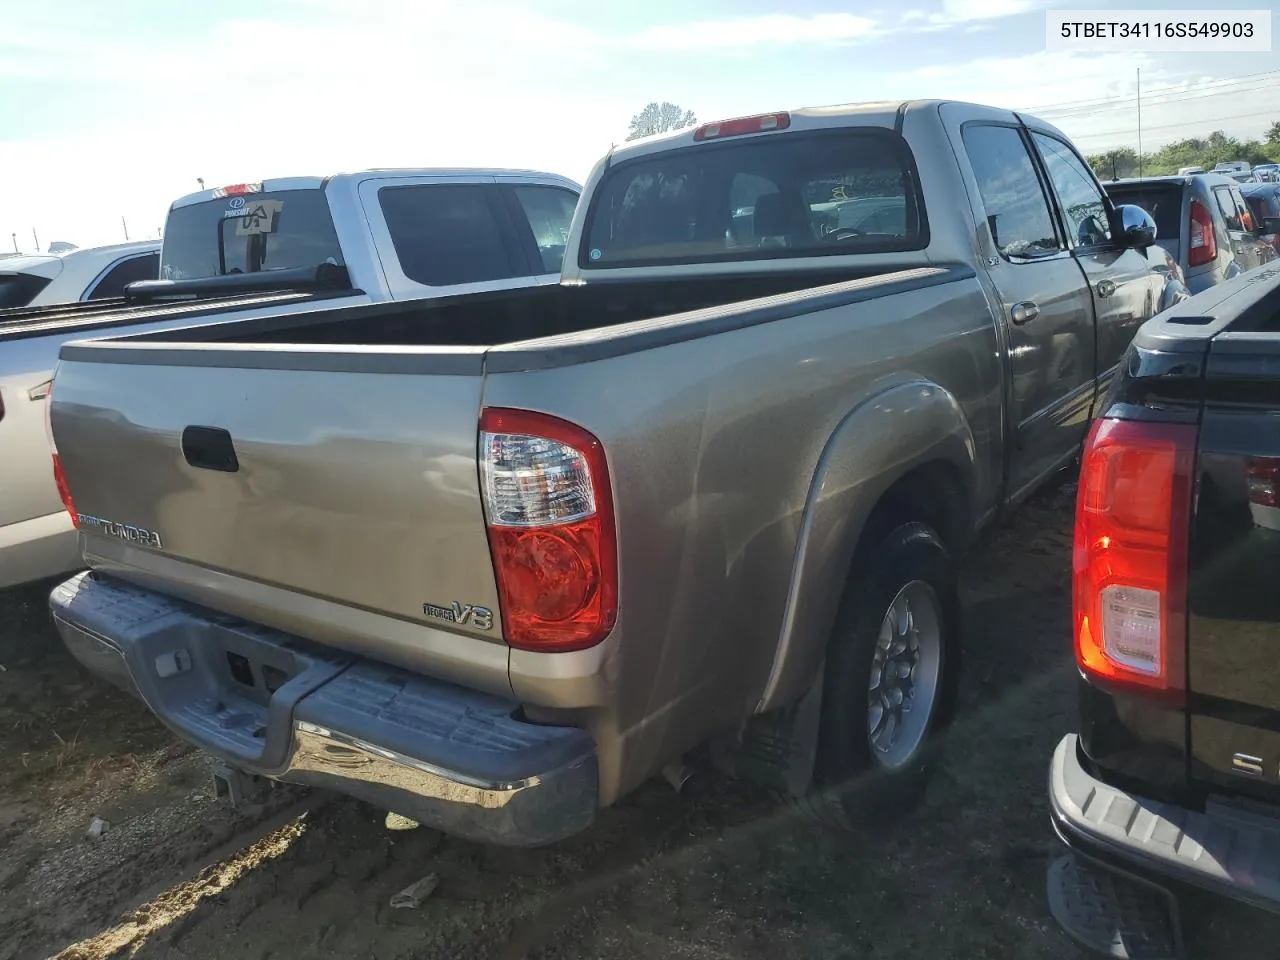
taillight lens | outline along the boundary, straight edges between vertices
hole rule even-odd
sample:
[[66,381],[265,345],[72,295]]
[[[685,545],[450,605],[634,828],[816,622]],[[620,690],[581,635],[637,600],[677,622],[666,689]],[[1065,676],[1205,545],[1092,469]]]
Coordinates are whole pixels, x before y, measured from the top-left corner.
[[1217,255],[1215,230],[1212,217],[1207,207],[1195,199],[1190,204],[1190,213],[1188,262],[1189,266],[1201,266],[1214,260]]
[[1180,696],[1185,687],[1186,577],[1196,427],[1191,425],[1152,423],[1100,419],[1093,424],[1083,455],[1074,534],[1073,562],[1075,651],[1080,668],[1092,680],[1139,687]]
[[44,392],[45,405],[44,418],[46,435],[51,451],[54,479],[61,501],[68,512],[74,525],[78,526],[78,516],[54,440],[51,423],[51,411],[53,399],[53,384],[52,381],[41,385]]
[[489,408],[481,414],[479,459],[486,520],[501,605],[504,636],[512,647],[549,652],[587,648],[603,640],[616,622],[618,584],[616,538],[611,490],[604,450],[599,440],[581,427],[550,415],[520,410]]

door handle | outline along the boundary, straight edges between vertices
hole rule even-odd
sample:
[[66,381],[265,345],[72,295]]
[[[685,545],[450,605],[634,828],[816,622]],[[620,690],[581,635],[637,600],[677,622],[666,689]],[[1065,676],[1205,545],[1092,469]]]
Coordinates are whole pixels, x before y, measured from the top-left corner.
[[181,448],[185,459],[192,467],[232,473],[239,471],[239,464],[232,439],[228,431],[221,428],[194,425],[185,427],[181,436]]
[[1095,289],[1100,298],[1105,298],[1110,296],[1115,293],[1116,285],[1114,281],[1107,279],[1103,279],[1098,282]]
[[1016,304],[1011,308],[1010,317],[1013,323],[1020,326],[1025,324],[1038,317],[1041,310],[1036,303],[1032,301],[1023,301]]

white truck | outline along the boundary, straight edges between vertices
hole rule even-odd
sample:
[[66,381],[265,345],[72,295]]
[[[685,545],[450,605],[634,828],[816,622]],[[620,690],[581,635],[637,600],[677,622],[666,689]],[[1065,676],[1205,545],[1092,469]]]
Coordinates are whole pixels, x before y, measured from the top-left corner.
[[[0,582],[0,588],[65,573],[80,566],[75,528],[62,505],[49,463],[44,414],[59,349],[68,340],[186,327],[225,320],[228,306],[238,307],[237,318],[314,310],[316,306],[409,300],[558,283],[566,238],[581,186],[563,177],[545,172],[489,169],[383,169],[321,177],[300,177],[234,185],[192,194],[175,201],[168,214],[162,247],[146,275],[163,278],[120,286],[112,298],[60,305],[32,297],[22,309],[0,310]],[[5,274],[36,275],[69,271],[76,258],[67,256],[0,260],[0,298]],[[108,281],[103,276],[90,295]]]

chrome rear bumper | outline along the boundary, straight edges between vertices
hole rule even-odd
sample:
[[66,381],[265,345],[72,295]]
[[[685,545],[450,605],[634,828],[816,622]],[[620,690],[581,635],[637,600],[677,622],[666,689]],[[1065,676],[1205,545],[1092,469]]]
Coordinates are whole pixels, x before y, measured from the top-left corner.
[[55,588],[49,601],[62,641],[82,664],[138,697],[179,736],[239,771],[344,793],[443,831],[480,842],[519,846],[548,844],[585,829],[594,820],[598,795],[597,761],[591,736],[577,728],[530,724],[517,718],[517,704],[354,657],[86,572]]

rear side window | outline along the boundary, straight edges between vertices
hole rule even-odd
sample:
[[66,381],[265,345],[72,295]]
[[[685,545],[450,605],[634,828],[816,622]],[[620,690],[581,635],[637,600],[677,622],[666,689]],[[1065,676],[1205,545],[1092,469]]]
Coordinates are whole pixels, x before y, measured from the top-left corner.
[[259,271],[316,267],[324,263],[344,265],[324,190],[317,188],[277,191],[198,202],[171,210],[165,228],[161,259],[160,277],[171,280],[192,279]]
[[531,229],[543,273],[557,273],[561,271],[568,235],[577,201],[577,194],[554,186],[515,186],[514,192]]
[[1134,185],[1109,187],[1108,192],[1114,204],[1119,205],[1125,204],[1138,206],[1152,216],[1157,228],[1157,240],[1178,238],[1182,232],[1181,214],[1183,197],[1181,187],[1176,185]]
[[89,293],[87,299],[98,299],[123,297],[125,286],[136,281],[158,279],[159,263],[159,253],[155,253],[124,260],[112,266]]
[[27,306],[50,282],[49,278],[26,274],[19,273],[15,274],[0,274],[0,310]]
[[401,269],[409,279],[428,285],[439,286],[507,279],[529,274],[510,228],[501,218],[505,214],[495,200],[493,187],[480,184],[415,184],[385,187],[378,191],[378,199]]
[[1012,127],[970,124],[965,126],[962,133],[965,149],[975,174],[991,232],[1001,254],[1010,258],[1026,259],[1055,254],[1061,249],[1046,196],[1026,146],[1018,130]]
[[1224,219],[1229,230],[1239,231],[1243,229],[1239,211],[1236,206],[1230,187],[1215,187],[1213,191],[1219,210]]
[[608,171],[595,192],[579,261],[584,268],[872,253],[920,249],[928,242],[913,160],[905,142],[897,134],[871,129],[809,134],[774,134],[735,141],[713,142],[620,164]]
[[1246,198],[1258,225],[1261,225],[1263,219],[1280,217],[1280,199],[1275,191],[1263,192],[1251,192]]
[[1090,246],[1105,243],[1110,240],[1110,231],[1104,195],[1095,182],[1087,167],[1067,145],[1058,139],[1035,132],[1033,138],[1062,207],[1069,236],[1080,246]]

